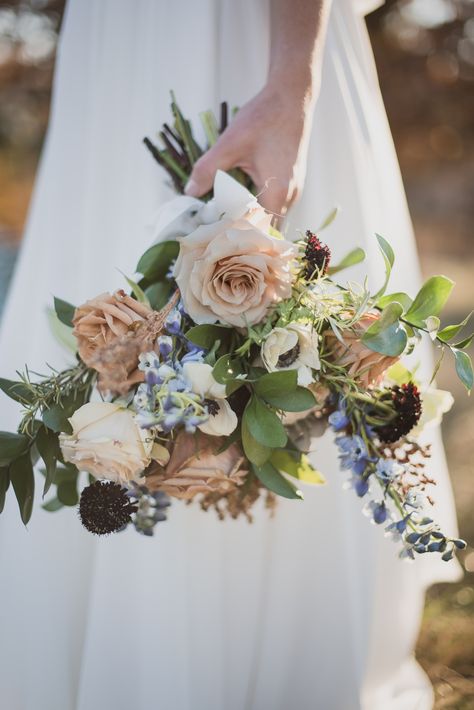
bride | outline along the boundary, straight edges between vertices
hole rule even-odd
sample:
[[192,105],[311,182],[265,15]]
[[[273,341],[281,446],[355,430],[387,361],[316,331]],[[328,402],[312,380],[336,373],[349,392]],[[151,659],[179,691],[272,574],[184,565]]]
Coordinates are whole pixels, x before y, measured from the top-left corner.
[[[101,540],[87,534],[68,510],[51,515],[40,509],[40,499],[28,530],[22,529],[12,495],[0,520],[0,629],[0,685],[4,710],[149,710],[426,710],[433,706],[430,685],[412,655],[426,587],[435,581],[456,578],[457,568],[424,557],[411,566],[398,560],[396,547],[361,515],[360,502],[341,491],[344,480],[332,443],[323,437],[313,459],[329,480],[325,487],[307,490],[305,505],[282,500],[274,518],[257,509],[253,526],[243,521],[219,522],[212,514],[174,504],[168,520],[151,540],[127,532]],[[69,0],[59,47],[51,122],[23,247],[2,326],[0,345],[2,376],[10,377],[27,360],[40,372],[46,362],[61,368],[68,357],[49,335],[46,312],[54,293],[77,305],[90,294],[122,286],[119,270],[129,271],[151,239],[145,224],[157,206],[172,195],[163,176],[140,142],[168,117],[169,89],[173,88],[184,110],[192,117],[226,99],[243,109],[215,147],[199,161],[187,186],[188,194],[199,196],[209,188],[217,168],[244,167],[256,181],[265,208],[286,217],[293,230],[314,228],[335,204],[342,206],[340,215],[324,236],[336,259],[358,244],[367,250],[372,285],[382,272],[373,233],[380,232],[390,240],[403,267],[393,290],[416,290],[418,278],[418,258],[362,14],[376,5],[373,0],[142,0]],[[455,523],[443,453],[435,435],[434,454],[440,522],[454,534]],[[4,396],[0,402],[0,428],[11,430],[17,420],[15,405]]]

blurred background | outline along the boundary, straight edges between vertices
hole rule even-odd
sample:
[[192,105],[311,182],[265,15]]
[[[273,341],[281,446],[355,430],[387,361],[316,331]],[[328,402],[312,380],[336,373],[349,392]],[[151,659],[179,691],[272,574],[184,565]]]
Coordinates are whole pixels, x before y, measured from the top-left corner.
[[[414,222],[424,274],[446,273],[458,283],[449,305],[450,322],[458,322],[474,305],[474,256],[472,227],[474,212],[474,0],[391,0],[367,18],[383,93]],[[48,117],[56,45],[64,4],[61,0],[39,0],[0,2],[0,307],[1,311],[22,233]],[[445,418],[444,433],[460,519],[461,535],[470,543],[462,558],[466,574],[462,582],[454,585],[439,585],[430,590],[417,649],[418,658],[432,679],[436,693],[436,708],[474,709],[474,408],[449,367],[443,367],[438,377],[438,386],[452,390],[457,398],[454,410]]]

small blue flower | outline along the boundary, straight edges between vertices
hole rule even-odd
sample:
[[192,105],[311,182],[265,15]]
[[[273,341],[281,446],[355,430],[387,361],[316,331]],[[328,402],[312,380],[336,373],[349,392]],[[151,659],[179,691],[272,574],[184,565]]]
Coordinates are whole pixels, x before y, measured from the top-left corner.
[[178,309],[174,308],[167,317],[165,321],[165,328],[168,333],[172,335],[177,335],[181,334],[181,325],[182,319],[181,314]]
[[350,422],[348,418],[344,412],[340,410],[336,410],[328,417],[328,421],[334,432],[339,432],[347,428]]
[[189,341],[187,341],[186,344],[188,351],[181,359],[181,363],[192,362],[202,362],[205,352],[202,348],[200,348]]
[[376,464],[375,469],[376,476],[384,483],[388,483],[401,473],[403,469],[400,464],[392,459],[379,459]]
[[387,521],[388,513],[385,503],[382,501],[381,503],[376,505],[373,510],[373,519],[376,524],[382,524]]
[[139,363],[138,367],[141,371],[145,372],[149,370],[156,370],[159,368],[160,364],[158,356],[154,351],[147,352],[139,354]]
[[163,335],[158,337],[157,342],[158,347],[161,355],[164,359],[168,359],[168,358],[173,351],[173,339],[169,336]]
[[336,443],[340,450],[341,468],[351,470],[360,476],[365,470],[370,459],[363,439],[358,435],[353,436],[344,436],[336,438]]

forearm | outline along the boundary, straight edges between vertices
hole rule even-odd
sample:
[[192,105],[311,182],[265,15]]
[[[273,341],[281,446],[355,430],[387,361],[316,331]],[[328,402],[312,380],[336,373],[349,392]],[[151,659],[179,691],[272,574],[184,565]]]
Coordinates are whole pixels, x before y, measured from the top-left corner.
[[282,88],[309,101],[314,99],[319,89],[320,76],[323,52],[331,0],[270,0],[271,12],[271,42],[268,84]]

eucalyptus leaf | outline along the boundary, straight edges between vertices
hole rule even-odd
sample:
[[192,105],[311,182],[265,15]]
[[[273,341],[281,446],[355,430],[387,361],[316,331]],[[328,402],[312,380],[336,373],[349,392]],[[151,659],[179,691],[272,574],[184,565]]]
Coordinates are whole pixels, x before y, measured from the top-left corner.
[[287,412],[302,412],[313,408],[316,404],[316,399],[310,390],[304,387],[298,386],[293,391],[281,394],[268,395],[262,398],[274,407]]
[[260,466],[253,465],[252,467],[255,474],[264,486],[276,494],[283,497],[291,499],[302,499],[303,497],[302,493],[289,481],[269,462],[268,462]]
[[214,379],[221,384],[226,384],[228,381],[235,380],[238,375],[241,374],[241,365],[240,360],[232,359],[230,355],[225,355],[217,360],[212,372]]
[[445,276],[439,275],[428,279],[419,291],[412,304],[405,315],[406,320],[411,324],[417,327],[425,327],[426,319],[430,316],[439,316],[454,286],[454,282]]
[[357,247],[346,255],[337,265],[330,266],[328,270],[328,275],[333,275],[345,269],[358,264],[365,260],[366,255],[363,249]]
[[10,483],[9,466],[0,467],[0,513],[2,513],[4,508],[6,493],[9,487]]
[[471,344],[474,339],[474,333],[460,341],[454,344],[452,347],[462,350],[468,348]]
[[59,402],[43,412],[42,416],[42,420],[46,427],[57,433],[62,432],[71,433],[72,429],[68,420],[80,406],[84,404],[86,392],[80,394],[76,392],[72,392],[67,396],[62,398]]
[[34,474],[31,459],[28,453],[16,459],[11,465],[9,470],[11,482],[19,505],[21,519],[26,526],[31,517],[33,507],[34,493]]
[[403,327],[400,323],[399,319],[403,312],[403,308],[401,304],[395,302],[389,304],[382,312],[379,319],[372,324],[365,332],[362,338],[362,342],[369,348],[384,355],[393,356],[399,356],[404,350],[407,343],[407,334]]
[[178,255],[179,251],[179,243],[175,241],[164,241],[150,247],[139,260],[136,270],[138,272],[153,282],[159,281],[165,278],[172,262]]
[[21,381],[16,381],[0,378],[0,389],[9,397],[15,401],[24,404],[30,404],[34,399],[34,395],[31,389]]
[[267,397],[273,397],[290,393],[297,388],[297,369],[290,369],[265,374],[258,379],[254,386],[257,395],[268,401]]
[[285,446],[287,439],[287,435],[284,427],[278,416],[261,400],[255,396],[252,396],[245,409],[246,421],[248,427],[254,439],[264,446],[271,448],[277,448]]
[[471,391],[474,385],[474,379],[472,363],[470,356],[464,351],[453,348],[451,349],[455,357],[455,363],[456,371],[461,381],[469,392]]
[[380,298],[375,305],[382,310],[388,305],[393,302],[400,303],[405,311],[409,309],[413,301],[409,295],[403,292],[397,292],[385,295]]
[[461,323],[453,325],[449,325],[442,329],[438,333],[438,338],[443,341],[447,342],[451,340],[458,335],[461,330],[466,326],[470,319],[474,311],[471,311],[465,319]]
[[52,309],[48,307],[47,312],[47,316],[50,329],[53,336],[65,349],[74,354],[77,352],[77,341],[70,327],[61,322],[58,317],[56,312]]
[[145,293],[151,307],[155,310],[160,310],[167,304],[171,297],[172,293],[172,288],[170,282],[157,282],[146,288]]
[[273,452],[270,461],[279,471],[286,473],[304,482],[314,484],[324,484],[325,480],[322,474],[311,465],[307,456],[299,451],[295,452],[291,452],[279,449]]
[[0,431],[0,466],[6,466],[26,453],[30,447],[31,441],[26,435]]
[[252,436],[247,421],[246,411],[244,411],[241,427],[242,444],[246,457],[254,464],[261,466],[268,460],[272,452],[271,448],[263,446]]
[[216,325],[208,325],[198,325],[193,327],[186,332],[185,335],[187,339],[196,345],[207,350],[211,350],[217,340],[225,341],[231,336],[231,330],[225,327]]
[[73,305],[59,298],[54,297],[54,309],[58,318],[60,322],[67,326],[72,328],[73,324],[72,322],[76,308]]

